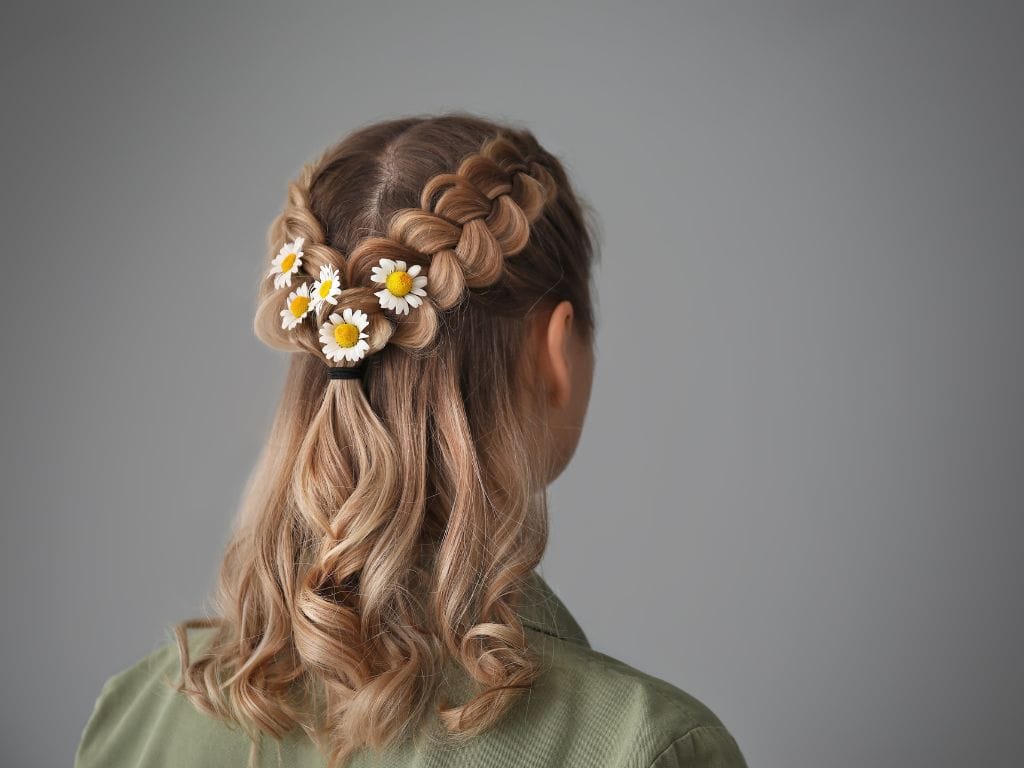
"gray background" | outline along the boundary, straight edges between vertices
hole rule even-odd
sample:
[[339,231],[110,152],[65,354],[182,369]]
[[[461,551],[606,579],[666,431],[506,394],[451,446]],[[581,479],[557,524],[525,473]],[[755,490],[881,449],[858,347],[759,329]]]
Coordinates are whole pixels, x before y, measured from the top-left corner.
[[752,766],[1006,765],[1018,762],[1024,637],[1021,615],[1024,256],[1024,17],[1017,3],[808,2],[572,4],[374,3],[354,4],[248,3],[248,9],[181,4],[8,8],[2,33],[4,213],[2,452],[3,684],[0,725],[5,766],[67,766],[103,680],[164,642],[166,625],[202,609],[241,489],[269,425],[287,360],[254,340],[251,319],[266,230],[300,164],[358,124],[385,117],[458,108],[524,121],[562,159],[603,220],[597,371],[586,430],[574,461],[552,488],[553,531],[543,571],[600,649],[688,690],[709,705],[734,733]]

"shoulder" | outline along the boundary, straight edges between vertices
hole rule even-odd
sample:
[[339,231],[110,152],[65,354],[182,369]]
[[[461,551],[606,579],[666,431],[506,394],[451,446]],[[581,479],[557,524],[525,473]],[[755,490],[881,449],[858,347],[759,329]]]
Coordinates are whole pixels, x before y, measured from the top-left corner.
[[[529,629],[530,643],[539,653],[544,670],[531,692],[496,731],[464,749],[461,757],[472,758],[478,749],[481,765],[495,764],[496,756],[515,756],[516,765],[605,766],[620,768],[747,768],[733,737],[712,710],[690,693],[582,644]],[[173,685],[179,678],[180,655],[173,639],[105,681],[83,733],[75,757],[75,768],[112,768],[153,765],[212,766],[246,765],[250,741],[240,728],[200,713]],[[320,765],[321,760],[309,742],[288,739],[284,745],[288,765]],[[190,654],[202,649],[212,630],[189,630]]]
[[580,643],[528,630],[546,668],[528,705],[543,719],[551,718],[572,733],[581,753],[576,759],[566,760],[562,764],[631,766],[638,768],[671,768],[675,766],[717,766],[723,768],[746,768],[745,760],[734,738],[716,714],[696,696],[666,681]]
[[[175,765],[225,765],[241,759],[243,765],[249,749],[249,738],[245,734],[199,712],[183,694],[173,690],[180,673],[180,658],[176,641],[168,639],[146,656],[108,678],[102,687],[80,739],[74,762],[75,768],[117,768],[124,766],[163,764],[170,752],[175,753]],[[190,654],[196,652],[213,633],[208,629],[191,629],[188,634]]]

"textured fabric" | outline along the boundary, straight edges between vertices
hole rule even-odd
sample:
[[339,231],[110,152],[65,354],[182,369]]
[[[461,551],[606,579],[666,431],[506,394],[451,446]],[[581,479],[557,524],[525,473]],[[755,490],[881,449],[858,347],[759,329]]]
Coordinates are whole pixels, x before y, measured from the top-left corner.
[[[534,686],[497,726],[459,747],[441,743],[436,719],[425,737],[382,753],[360,752],[352,759],[351,768],[525,767],[594,768],[746,768],[744,757],[729,731],[709,708],[687,692],[592,649],[581,627],[541,577],[533,573],[520,612],[530,643],[543,660],[544,672]],[[183,766],[246,766],[250,742],[240,727],[211,718],[195,709],[189,700],[162,681],[177,681],[180,661],[175,643],[170,642],[106,681],[83,732],[76,755],[75,768],[109,768]],[[322,768],[328,762],[298,727],[279,743],[264,735],[259,765]],[[202,648],[212,629],[192,630],[189,648]]]

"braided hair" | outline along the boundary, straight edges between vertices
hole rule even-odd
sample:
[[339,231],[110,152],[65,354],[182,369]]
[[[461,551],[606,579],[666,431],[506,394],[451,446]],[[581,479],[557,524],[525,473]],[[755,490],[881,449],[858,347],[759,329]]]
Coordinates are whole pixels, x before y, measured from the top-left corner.
[[[466,290],[491,286],[502,276],[505,259],[520,252],[529,241],[531,224],[540,216],[546,204],[557,196],[557,183],[541,163],[524,157],[511,139],[499,131],[478,150],[463,159],[455,171],[438,173],[424,184],[418,207],[401,208],[391,216],[385,235],[365,237],[346,255],[325,242],[323,226],[309,208],[310,187],[324,159],[305,165],[298,178],[289,184],[288,205],[270,231],[271,251],[287,241],[303,240],[302,275],[313,277],[325,266],[338,269],[345,282],[335,305],[365,312],[369,320],[369,355],[389,344],[407,349],[424,349],[434,341],[438,326],[437,312],[451,309],[465,296]],[[372,268],[384,258],[423,268],[431,281],[427,297],[404,321],[392,309],[385,309],[371,281]],[[267,283],[261,293],[256,328],[265,342],[277,348],[317,351],[316,337],[310,333],[277,333],[277,326],[261,322],[266,314],[277,315],[291,287],[290,281],[281,287]],[[318,305],[314,327],[320,327],[334,309],[327,301]],[[276,331],[264,335],[263,329]]]
[[[177,623],[182,692],[203,712],[241,724],[253,741],[253,760],[262,734],[281,739],[298,725],[339,767],[360,747],[383,747],[435,727],[451,740],[467,739],[499,722],[543,670],[516,611],[528,576],[539,563],[548,540],[546,486],[553,472],[544,396],[532,356],[524,354],[527,323],[537,313],[566,299],[573,303],[576,332],[589,343],[595,327],[590,284],[594,245],[587,209],[573,191],[561,161],[542,148],[530,131],[462,113],[396,119],[364,126],[329,148],[289,183],[286,206],[268,229],[268,252],[279,256],[262,266],[254,324],[256,335],[270,346],[291,353],[287,378],[266,445],[249,479],[219,571],[214,616]],[[354,361],[327,358],[322,326],[345,310],[366,314],[363,380],[329,378],[328,370]],[[379,266],[400,264],[427,283],[401,313],[380,291]],[[289,298],[302,287],[314,300],[287,317]],[[310,281],[328,275],[340,283],[311,292]]]

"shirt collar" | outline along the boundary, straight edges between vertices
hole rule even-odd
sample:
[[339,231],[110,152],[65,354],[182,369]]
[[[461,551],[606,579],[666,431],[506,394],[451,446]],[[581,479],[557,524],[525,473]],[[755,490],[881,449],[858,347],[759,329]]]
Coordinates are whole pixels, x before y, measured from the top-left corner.
[[539,574],[534,569],[526,578],[518,613],[523,625],[552,636],[566,640],[590,648],[588,640],[583,630],[561,600]]

